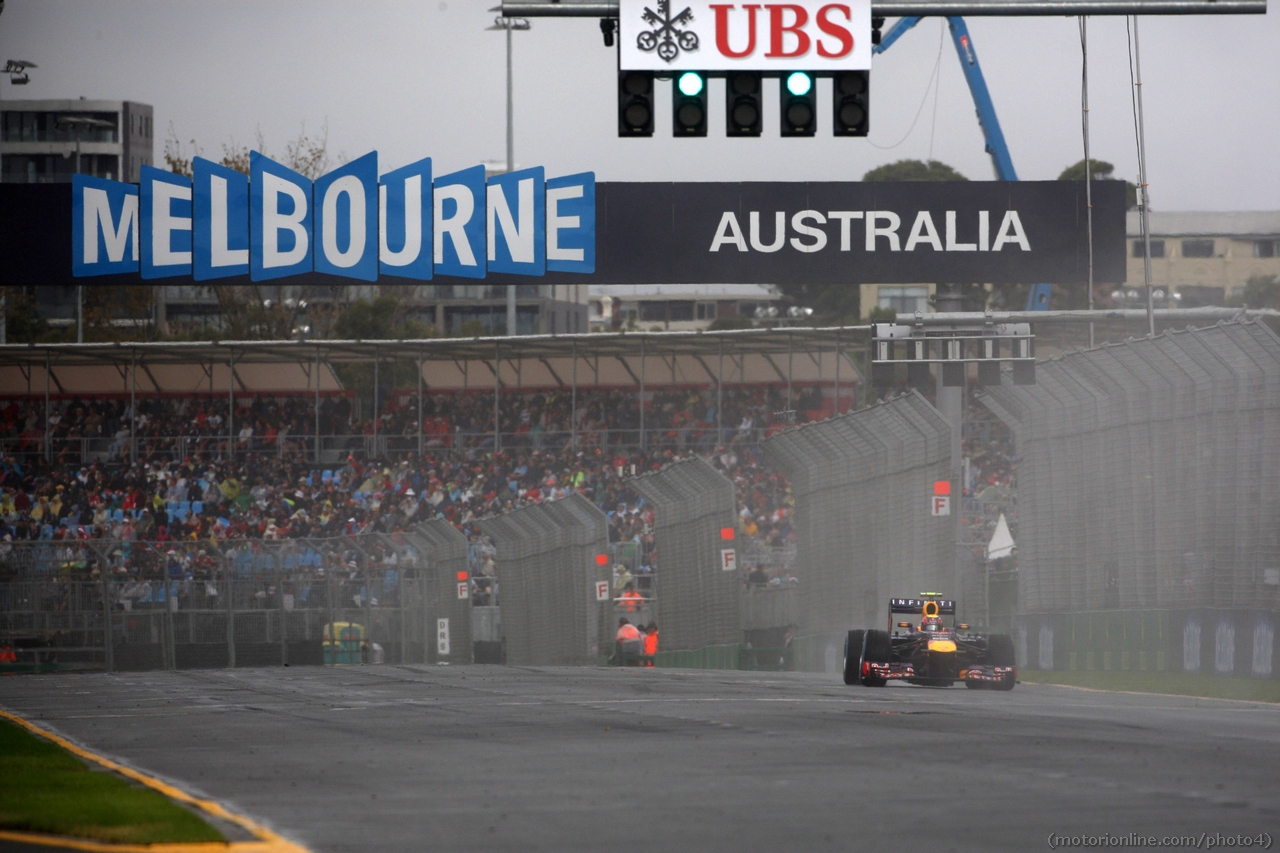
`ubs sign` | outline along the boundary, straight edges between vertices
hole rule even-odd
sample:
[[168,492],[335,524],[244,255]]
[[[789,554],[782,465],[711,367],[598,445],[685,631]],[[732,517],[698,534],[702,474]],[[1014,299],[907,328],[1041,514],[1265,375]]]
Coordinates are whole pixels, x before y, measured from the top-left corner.
[[486,178],[482,165],[435,177],[429,157],[379,177],[376,151],[343,165],[314,181],[254,151],[248,176],[197,157],[190,178],[144,165],[138,186],[76,174],[72,188],[72,274],[77,277],[134,273],[145,279],[188,277],[201,281],[247,275],[255,282],[314,272],[374,282],[381,275],[424,281],[438,275],[484,279],[489,272],[541,276],[547,272],[592,273],[595,268],[595,179],[591,172],[547,179],[541,167]]
[[774,71],[804,70],[817,73],[869,69],[871,62],[871,12],[869,0],[797,0],[785,3],[705,2],[701,0],[621,0],[619,9],[620,31],[620,68],[625,70]]

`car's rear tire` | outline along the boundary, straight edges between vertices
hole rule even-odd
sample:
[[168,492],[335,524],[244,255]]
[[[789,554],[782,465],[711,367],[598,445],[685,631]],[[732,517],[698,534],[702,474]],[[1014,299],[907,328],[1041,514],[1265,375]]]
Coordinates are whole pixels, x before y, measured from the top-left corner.
[[[867,662],[885,664],[891,663],[892,643],[891,638],[887,631],[873,630],[867,630],[864,637],[862,660]],[[881,687],[886,684],[886,679],[874,676],[865,675],[860,679],[865,686]]]
[[964,681],[966,688],[972,689],[984,689],[987,683],[980,681],[967,679]]
[[[1016,667],[1016,657],[1012,638],[1006,634],[993,634],[988,637],[987,658],[987,663],[992,666],[1003,667]],[[993,689],[1006,691],[1012,690],[1016,682],[1016,675],[1012,672],[1004,676],[1000,681],[990,683]]]
[[844,651],[843,680],[845,685],[854,685],[859,683],[859,675],[865,629],[848,630]]

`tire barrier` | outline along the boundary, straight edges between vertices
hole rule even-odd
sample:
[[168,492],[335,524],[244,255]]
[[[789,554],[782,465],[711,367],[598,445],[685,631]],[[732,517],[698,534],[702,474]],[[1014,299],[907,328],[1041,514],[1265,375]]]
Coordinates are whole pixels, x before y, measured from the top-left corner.
[[607,517],[590,500],[575,492],[564,499],[537,504],[479,521],[477,526],[492,538],[497,549],[498,598],[504,635],[507,663],[515,665],[577,665],[594,663],[612,650],[613,633],[601,634],[607,611],[612,611],[608,601],[596,601],[596,582],[609,580]]
[[951,481],[951,428],[938,412],[914,390],[902,396],[848,414],[782,432],[762,444],[767,459],[789,477],[796,501],[797,561],[800,568],[800,635],[842,642],[848,628],[882,626],[886,602],[892,597],[936,589],[961,599],[956,568],[957,513],[933,517],[930,504],[936,481]]
[[1024,614],[1150,608],[1280,608],[1280,543],[1275,524],[1280,514],[1280,338],[1259,322],[1244,322],[1180,331],[1074,352],[1039,364],[1036,386],[992,386],[978,398],[1012,429],[1017,448],[1019,609]]
[[733,483],[706,461],[695,457],[671,463],[659,471],[630,480],[628,484],[654,508],[654,533],[656,554],[657,614],[664,650],[690,650],[742,642],[742,584],[734,538],[736,502]]

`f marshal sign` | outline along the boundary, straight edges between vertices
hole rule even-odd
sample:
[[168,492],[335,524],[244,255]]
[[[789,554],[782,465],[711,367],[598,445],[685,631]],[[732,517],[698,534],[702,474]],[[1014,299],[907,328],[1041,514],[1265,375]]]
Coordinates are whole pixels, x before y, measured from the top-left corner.
[[595,184],[593,172],[547,179],[540,167],[487,178],[482,165],[435,177],[429,157],[378,177],[377,152],[371,152],[313,181],[256,152],[251,152],[249,176],[196,157],[191,178],[143,165],[139,185],[78,175],[73,179],[71,213],[72,275],[78,277],[135,273],[146,279],[188,277],[201,281],[248,275],[255,282],[314,272],[375,282],[380,274],[425,282],[437,275],[483,279],[490,273],[543,276],[547,271],[586,274],[595,270]]
[[801,0],[785,3],[737,3],[672,0],[620,0],[619,11],[621,70],[774,71],[804,70],[815,73],[871,69],[871,13],[869,0]]

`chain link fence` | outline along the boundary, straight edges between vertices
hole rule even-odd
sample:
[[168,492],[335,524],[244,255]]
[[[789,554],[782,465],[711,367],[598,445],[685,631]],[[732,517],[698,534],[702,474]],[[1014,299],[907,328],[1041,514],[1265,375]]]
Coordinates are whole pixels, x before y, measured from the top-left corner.
[[1017,444],[1019,609],[1023,613],[1181,607],[1276,608],[1280,601],[1280,339],[1261,323],[1245,322],[1175,332],[1072,353],[1037,365],[1037,386],[991,386],[981,396],[982,402],[1011,428]]
[[790,478],[796,503],[797,559],[800,581],[799,628],[801,636],[829,646],[851,628],[880,626],[889,598],[936,590],[964,601],[970,591],[960,589],[956,565],[956,515],[931,515],[935,481],[951,481],[951,427],[923,397],[914,391],[856,412],[783,432],[763,442],[766,458]]
[[702,458],[694,457],[671,463],[659,471],[630,480],[628,485],[653,506],[661,641],[664,649],[686,650],[742,642],[741,578],[739,574],[734,536],[737,507],[733,483]]
[[[610,596],[610,569],[607,516],[587,498],[575,492],[564,499],[536,504],[477,522],[480,529],[491,537],[497,549],[498,598],[507,662],[516,665],[570,665],[592,663],[611,652],[613,636],[606,623],[612,611]],[[604,583],[603,596],[597,586]]]
[[[406,533],[365,535],[328,539],[147,542],[107,540],[76,540],[0,543],[0,646],[9,646],[19,666],[104,668],[109,670],[349,663],[471,661],[469,598],[457,602],[455,577],[466,570],[466,542],[461,533],[442,531],[442,522],[430,522]],[[450,618],[450,637],[441,651],[439,618]]]

